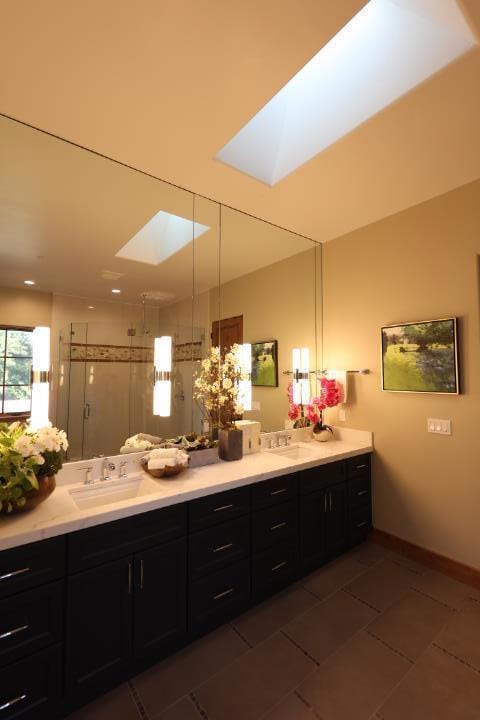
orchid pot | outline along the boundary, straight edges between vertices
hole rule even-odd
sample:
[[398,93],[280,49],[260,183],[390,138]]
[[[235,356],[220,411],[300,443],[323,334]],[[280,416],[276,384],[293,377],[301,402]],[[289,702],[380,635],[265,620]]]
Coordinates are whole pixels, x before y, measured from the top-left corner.
[[323,442],[329,441],[333,436],[333,427],[317,422],[313,427],[313,437],[316,441]]

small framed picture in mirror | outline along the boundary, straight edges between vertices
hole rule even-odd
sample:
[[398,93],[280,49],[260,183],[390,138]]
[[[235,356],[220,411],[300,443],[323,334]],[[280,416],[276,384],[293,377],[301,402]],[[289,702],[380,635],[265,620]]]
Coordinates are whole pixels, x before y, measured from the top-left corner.
[[252,343],[252,386],[278,387],[278,345],[276,340],[271,340]]

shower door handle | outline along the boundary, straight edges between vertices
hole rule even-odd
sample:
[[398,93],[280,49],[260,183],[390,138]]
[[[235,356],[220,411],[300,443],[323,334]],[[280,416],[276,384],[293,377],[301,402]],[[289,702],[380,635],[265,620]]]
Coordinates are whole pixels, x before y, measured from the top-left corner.
[[84,408],[84,420],[85,420],[89,419],[90,415],[90,405],[89,403],[85,403]]

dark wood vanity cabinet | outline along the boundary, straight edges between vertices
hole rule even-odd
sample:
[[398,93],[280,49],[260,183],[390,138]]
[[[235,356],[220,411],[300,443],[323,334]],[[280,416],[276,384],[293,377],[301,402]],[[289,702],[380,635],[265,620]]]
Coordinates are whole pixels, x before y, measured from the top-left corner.
[[366,538],[371,526],[370,453],[347,460],[331,463],[101,525],[0,553],[0,717],[19,720],[56,720],[171,653],[193,639],[224,622]]

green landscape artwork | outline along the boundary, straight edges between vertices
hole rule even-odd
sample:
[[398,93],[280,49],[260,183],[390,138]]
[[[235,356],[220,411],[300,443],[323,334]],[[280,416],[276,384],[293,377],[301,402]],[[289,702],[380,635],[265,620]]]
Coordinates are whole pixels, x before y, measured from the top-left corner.
[[252,343],[252,386],[261,386],[278,387],[277,342],[277,341],[268,341],[262,342]]
[[457,337],[455,318],[437,320],[382,327],[383,390],[391,391],[447,393],[452,394],[458,393]]

